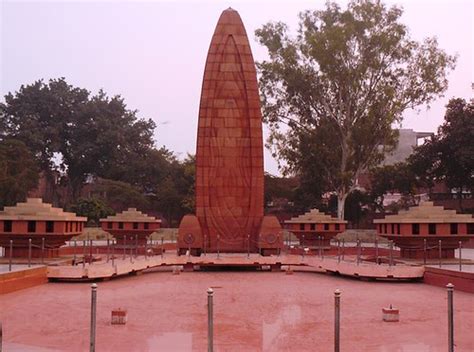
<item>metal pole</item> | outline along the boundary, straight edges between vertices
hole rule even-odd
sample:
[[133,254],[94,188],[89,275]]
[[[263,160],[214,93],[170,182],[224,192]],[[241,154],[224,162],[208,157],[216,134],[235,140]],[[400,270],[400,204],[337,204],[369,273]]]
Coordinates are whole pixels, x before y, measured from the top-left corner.
[[85,267],[86,255],[86,240],[83,240],[83,259],[82,264],[83,268]]
[[9,255],[9,271],[13,270],[12,269],[12,258],[13,244],[13,240],[10,240]]
[[191,245],[189,242],[188,247],[188,258],[190,258],[191,254]]
[[218,234],[217,239],[217,258],[221,257],[220,256],[220,252],[219,243],[220,237]]
[[108,237],[107,239],[107,260],[106,258],[107,263],[109,262],[110,252],[110,241]]
[[[324,248],[321,248],[321,259],[324,260]],[[321,244],[323,243],[324,237],[325,236],[321,236]]]
[[438,241],[439,255],[439,268],[441,268],[442,264],[441,260],[442,258],[442,245],[441,240]]
[[90,332],[90,352],[95,352],[95,348],[96,346],[95,342],[96,332],[96,316],[97,294],[97,284],[93,283],[91,286],[91,311]]
[[123,238],[123,260],[125,260],[126,256],[126,234]]
[[111,253],[112,266],[114,266],[114,260],[115,254],[114,256],[115,248],[115,242],[113,239],[112,244],[112,255]]
[[340,240],[338,240],[337,243],[337,247],[338,259],[338,263],[340,263],[341,259],[341,251],[340,244]]
[[390,249],[389,264],[390,268],[393,264],[393,241],[390,241]]
[[[277,250],[277,254],[278,258],[280,255],[281,249],[280,245]],[[279,245],[279,240],[280,234],[278,234],[277,237],[277,242]]]
[[[130,259],[129,257],[131,263],[133,263],[133,243],[130,247],[130,253],[129,251],[130,257]],[[131,240],[133,240],[133,237],[131,237]]]
[[32,241],[33,240],[29,239],[28,256],[28,267],[31,267],[31,263],[32,247]]
[[44,264],[44,258],[45,242],[45,238],[42,238],[41,253],[41,263]]
[[345,239],[342,239],[342,259],[344,262],[345,250]]
[[212,288],[208,288],[207,292],[208,302],[208,352],[213,352],[213,290]]
[[318,236],[318,245],[319,257],[322,258],[322,247],[321,247],[322,245],[321,236]]
[[423,247],[424,255],[423,262],[424,260],[424,265],[426,265],[427,259],[427,242],[425,238],[423,241]]
[[450,283],[448,283],[446,287],[447,287],[448,305],[448,351],[450,352],[454,352],[454,334],[453,303],[453,293],[454,285]]
[[147,255],[148,243],[148,238],[146,238],[144,248],[145,254],[144,252],[145,259],[148,259]]
[[163,260],[164,252],[164,237],[161,237],[161,257]]
[[361,245],[359,238],[357,241],[357,265],[359,265],[360,259],[360,243]]
[[335,301],[335,324],[334,345],[334,350],[335,352],[339,352],[340,350],[340,303],[341,291],[337,288],[334,293]]
[[206,256],[207,246],[207,235],[204,235],[204,244],[203,248],[204,252],[204,256]]
[[75,238],[74,243],[74,257],[73,259],[74,265],[78,265],[76,263],[76,258],[77,242]]
[[459,241],[459,271],[462,271],[462,243],[463,242]]
[[375,240],[375,256],[376,264],[380,263],[379,262],[378,258],[379,258],[378,242],[377,237]]
[[93,245],[93,241],[91,238],[89,241],[89,250],[90,254],[89,261],[90,264],[93,264],[93,251],[92,247]]
[[247,235],[247,258],[251,257],[250,256],[250,235]]
[[135,258],[137,258],[138,254],[138,235],[135,235]]

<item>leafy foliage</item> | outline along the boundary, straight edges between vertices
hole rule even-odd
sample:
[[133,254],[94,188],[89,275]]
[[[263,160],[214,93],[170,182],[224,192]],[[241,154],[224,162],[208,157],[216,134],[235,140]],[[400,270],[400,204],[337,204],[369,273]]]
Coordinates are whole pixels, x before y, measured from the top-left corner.
[[37,186],[39,177],[38,172],[38,166],[33,156],[23,142],[16,140],[6,139],[0,141],[0,207],[8,205],[14,205],[16,202],[25,200],[29,190]]
[[401,122],[403,110],[430,102],[444,92],[447,87],[446,75],[454,66],[455,58],[440,50],[434,37],[420,43],[410,39],[407,27],[399,22],[402,11],[399,7],[388,7],[378,1],[361,0],[350,2],[344,11],[336,3],[328,2],[324,11],[306,11],[300,14],[300,22],[297,37],[291,38],[284,22],[268,23],[256,31],[257,38],[268,50],[269,60],[259,63],[260,85],[263,102],[264,119],[271,131],[268,143],[276,157],[282,160],[281,169],[288,174],[293,173],[306,177],[316,177],[324,190],[336,191],[338,196],[338,214],[342,218],[345,198],[355,188],[355,181],[362,172],[379,163],[385,152],[390,150],[396,145],[397,135],[391,125]]
[[88,218],[88,222],[97,225],[99,224],[99,219],[104,218],[114,213],[113,209],[108,206],[102,199],[97,198],[89,198],[88,199],[82,198],[78,199],[78,201],[69,208],[79,216],[83,216]]

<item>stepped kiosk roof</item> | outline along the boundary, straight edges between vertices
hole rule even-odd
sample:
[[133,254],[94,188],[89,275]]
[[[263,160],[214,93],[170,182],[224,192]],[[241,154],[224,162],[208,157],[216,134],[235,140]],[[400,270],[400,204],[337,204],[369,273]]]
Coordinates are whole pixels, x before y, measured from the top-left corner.
[[63,221],[86,222],[88,218],[78,216],[74,213],[62,211],[63,209],[52,207],[52,205],[47,203],[43,203],[42,199],[38,198],[29,198],[24,202],[17,203],[15,206],[8,206],[4,207],[3,211],[0,211],[0,220],[25,221]]
[[289,220],[285,221],[285,223],[290,224],[313,223],[334,223],[345,224],[348,222],[338,218],[325,214],[321,212],[317,209],[311,209],[310,211],[304,214],[294,217]]
[[107,218],[100,219],[100,222],[138,222],[145,223],[143,222],[150,223],[161,223],[161,220],[143,213],[135,208],[127,208],[129,209],[115,215],[108,216]]
[[445,209],[441,206],[436,206],[431,202],[423,202],[418,206],[411,207],[407,210],[401,210],[398,214],[386,216],[384,219],[377,219],[373,222],[377,224],[392,223],[474,223],[474,217],[469,214],[459,214],[454,210]]

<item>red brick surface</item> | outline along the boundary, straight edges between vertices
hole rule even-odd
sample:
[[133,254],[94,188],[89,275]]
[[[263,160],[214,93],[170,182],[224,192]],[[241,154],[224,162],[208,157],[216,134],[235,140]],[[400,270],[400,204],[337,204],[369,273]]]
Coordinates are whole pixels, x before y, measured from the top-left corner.
[[[210,251],[220,250],[230,252],[247,250],[249,234],[252,252],[258,249],[258,237],[263,216],[263,192],[264,188],[262,127],[260,105],[255,67],[246,32],[239,14],[235,10],[227,9],[221,15],[211,41],[204,73],[199,115],[196,160],[196,214],[202,230],[202,235],[206,240],[206,248]],[[186,234],[180,232],[180,239]]]

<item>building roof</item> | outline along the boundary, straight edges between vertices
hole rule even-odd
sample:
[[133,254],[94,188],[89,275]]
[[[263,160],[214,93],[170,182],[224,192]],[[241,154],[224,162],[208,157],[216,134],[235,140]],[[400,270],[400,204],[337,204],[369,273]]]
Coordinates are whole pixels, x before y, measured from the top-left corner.
[[474,219],[472,215],[468,214],[459,214],[454,210],[448,210],[441,206],[434,206],[433,202],[422,202],[417,206],[411,207],[407,210],[401,210],[398,214],[386,216],[384,219],[380,219],[374,220],[374,223],[474,223]]
[[87,222],[87,217],[80,217],[73,213],[63,211],[63,209],[52,207],[52,204],[44,203],[41,198],[27,198],[26,202],[22,202],[18,203],[14,206],[10,206],[4,207],[3,211],[0,211],[0,220],[19,220],[54,221],[70,221]]
[[135,208],[130,208],[121,213],[114,215],[109,216],[104,219],[100,219],[100,222],[142,222],[155,223],[159,223],[162,221],[143,213]]
[[341,220],[338,218],[332,217],[321,212],[317,209],[311,209],[310,211],[297,217],[294,217],[289,220],[285,221],[285,223],[338,223],[342,224],[343,223],[347,223],[347,221]]

